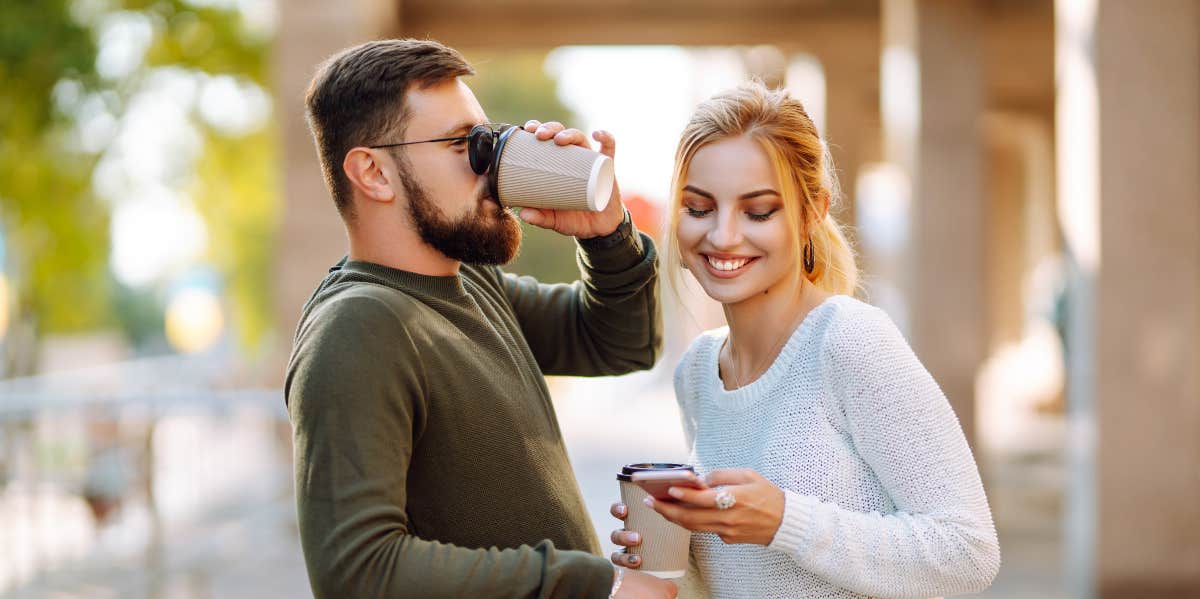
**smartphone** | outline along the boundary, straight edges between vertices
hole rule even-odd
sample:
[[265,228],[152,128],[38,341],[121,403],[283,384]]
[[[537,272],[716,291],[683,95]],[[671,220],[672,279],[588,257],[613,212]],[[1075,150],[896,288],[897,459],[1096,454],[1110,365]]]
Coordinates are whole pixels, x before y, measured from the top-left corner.
[[657,500],[676,501],[667,492],[670,487],[685,487],[702,490],[708,488],[702,479],[691,470],[663,470],[661,471],[641,471],[633,473],[631,477],[632,482],[636,484]]

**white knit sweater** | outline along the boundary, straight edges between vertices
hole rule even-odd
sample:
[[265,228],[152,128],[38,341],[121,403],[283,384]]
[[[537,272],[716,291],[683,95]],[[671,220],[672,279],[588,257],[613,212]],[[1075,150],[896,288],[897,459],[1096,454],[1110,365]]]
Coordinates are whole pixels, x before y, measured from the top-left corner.
[[1001,563],[998,542],[977,467],[957,419],[943,393],[883,311],[846,296],[833,296],[809,313],[784,346],[778,358],[760,378],[738,390],[726,391],[718,375],[718,353],[729,329],[710,330],[694,341],[675,371],[675,388],[693,464],[701,474],[724,468],[751,467],[785,491],[786,505],[781,526],[770,545],[725,544],[714,534],[694,533],[691,541],[694,570],[713,597],[916,598],[981,591],[991,583]]

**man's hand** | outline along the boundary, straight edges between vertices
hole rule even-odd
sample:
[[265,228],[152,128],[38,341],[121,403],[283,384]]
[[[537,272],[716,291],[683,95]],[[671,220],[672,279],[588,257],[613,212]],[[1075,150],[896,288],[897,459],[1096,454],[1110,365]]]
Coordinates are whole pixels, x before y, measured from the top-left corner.
[[675,599],[678,591],[677,587],[673,582],[655,577],[644,573],[633,571],[627,571],[622,582],[621,586],[615,596],[618,599]]
[[[613,233],[624,219],[624,209],[615,179],[611,197],[605,209],[599,212],[574,210],[563,210],[524,208],[520,209],[520,218],[530,224],[582,239],[604,236]],[[534,134],[541,141],[553,139],[557,145],[572,145],[592,149],[586,135],[578,129],[567,129],[563,124],[556,122],[541,123],[535,119],[524,124],[524,130]],[[607,131],[595,131],[592,136],[600,145],[600,153],[615,159],[615,138]]]

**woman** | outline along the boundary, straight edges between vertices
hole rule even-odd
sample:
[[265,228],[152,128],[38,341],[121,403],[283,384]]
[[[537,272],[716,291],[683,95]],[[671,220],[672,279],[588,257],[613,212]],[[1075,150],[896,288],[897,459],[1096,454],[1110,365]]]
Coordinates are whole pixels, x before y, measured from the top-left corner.
[[[837,189],[815,127],[798,100],[753,82],[700,104],[683,133],[676,155],[667,271],[677,276],[681,267],[690,271],[707,294],[722,303],[729,326],[705,333],[692,344],[675,371],[675,388],[693,463],[712,489],[671,489],[676,501],[648,501],[665,518],[692,530],[693,575],[714,597],[924,597],[979,591],[989,586],[1000,564],[998,543],[977,468],[958,421],[941,391],[884,312],[854,299],[858,274],[852,251],[828,209]],[[632,547],[640,540],[631,532],[613,531],[613,542]],[[617,552],[614,563],[637,568],[635,556]],[[613,515],[623,519],[626,506],[613,504]]]

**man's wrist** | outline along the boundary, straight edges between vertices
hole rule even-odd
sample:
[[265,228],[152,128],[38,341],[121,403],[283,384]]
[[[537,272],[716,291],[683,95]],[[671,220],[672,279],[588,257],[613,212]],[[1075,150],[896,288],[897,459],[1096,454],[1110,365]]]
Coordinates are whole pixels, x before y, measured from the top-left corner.
[[604,249],[613,247],[623,242],[631,236],[633,231],[631,216],[628,210],[625,210],[622,221],[612,233],[606,235],[588,238],[582,238],[578,239],[580,245],[585,249],[589,250]]

